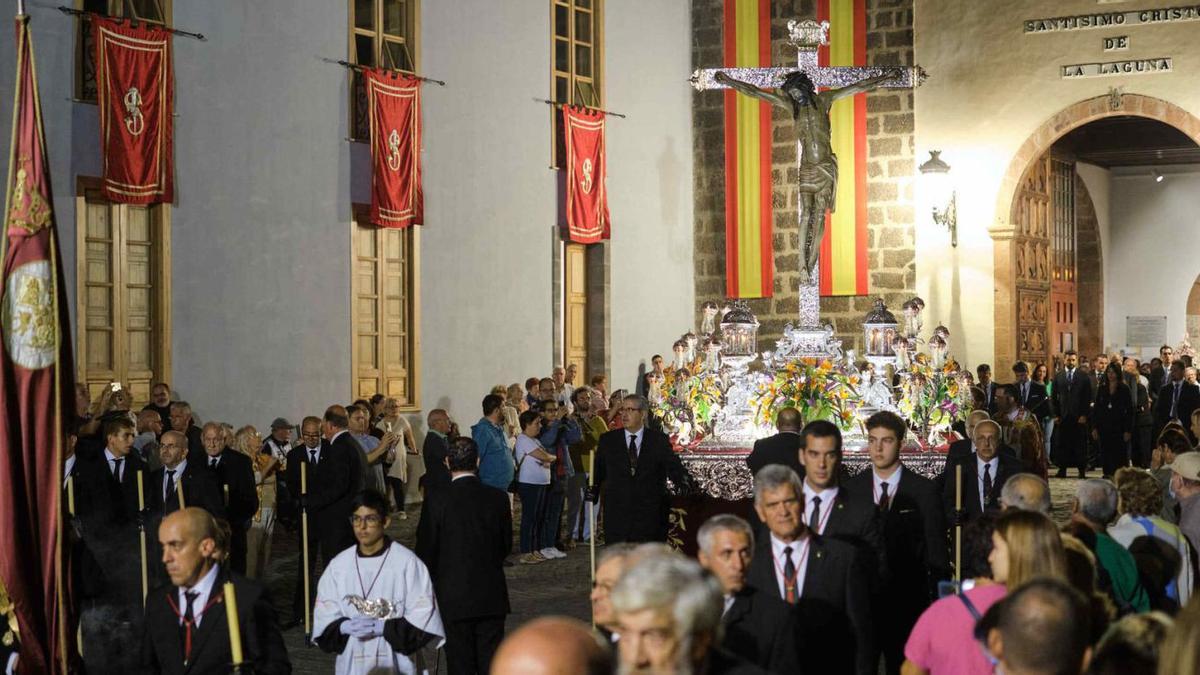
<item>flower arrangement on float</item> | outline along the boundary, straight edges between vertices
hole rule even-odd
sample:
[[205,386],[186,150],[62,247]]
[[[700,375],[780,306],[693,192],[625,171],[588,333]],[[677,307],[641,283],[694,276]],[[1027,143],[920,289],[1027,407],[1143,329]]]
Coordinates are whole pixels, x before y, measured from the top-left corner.
[[705,369],[698,363],[691,364],[696,368],[666,368],[660,378],[652,378],[649,399],[652,414],[662,422],[664,432],[668,434],[676,448],[692,448],[711,433],[724,397],[718,373]]
[[897,407],[915,432],[919,443],[926,449],[942,445],[953,423],[965,419],[972,403],[969,384],[964,373],[953,358],[947,358],[939,365],[936,359],[927,354],[917,353],[906,359],[904,367],[900,371],[900,396]]
[[787,363],[764,381],[760,383],[750,401],[754,414],[754,422],[761,426],[773,426],[779,410],[789,407],[797,408],[805,423],[817,420],[830,421],[844,431],[849,431],[859,422],[857,414],[863,404],[862,397],[858,395],[857,388],[860,383],[860,376],[841,363],[813,358],[801,358]]

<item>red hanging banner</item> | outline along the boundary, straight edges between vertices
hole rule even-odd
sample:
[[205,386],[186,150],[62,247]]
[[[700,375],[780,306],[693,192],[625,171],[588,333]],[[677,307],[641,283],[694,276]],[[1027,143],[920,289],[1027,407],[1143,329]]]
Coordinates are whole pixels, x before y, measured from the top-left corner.
[[367,93],[370,118],[370,137],[372,160],[372,194],[370,221],[382,227],[401,228],[423,224],[423,195],[420,158],[421,139],[420,80],[406,75],[375,69],[367,69],[363,71]]
[[569,240],[576,243],[591,244],[610,238],[610,222],[606,189],[605,116],[603,112],[563,106],[563,116],[567,162],[567,232]]
[[144,23],[134,28],[128,21],[93,16],[92,22],[102,150],[102,191],[107,199],[114,202],[140,204],[173,201],[173,75],[171,34],[162,27]]

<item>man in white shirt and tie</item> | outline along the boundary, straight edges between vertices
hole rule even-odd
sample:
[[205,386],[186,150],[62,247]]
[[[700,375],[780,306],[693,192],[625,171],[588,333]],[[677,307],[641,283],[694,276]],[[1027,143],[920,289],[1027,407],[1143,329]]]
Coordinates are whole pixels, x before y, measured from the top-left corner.
[[1200,407],[1200,389],[1190,385],[1185,381],[1186,366],[1182,360],[1176,360],[1171,363],[1169,374],[1170,379],[1160,390],[1154,409],[1155,432],[1153,437],[1157,438],[1163,428],[1173,420],[1177,420],[1188,434],[1192,445],[1196,444],[1197,440],[1192,434],[1190,426],[1192,412]]

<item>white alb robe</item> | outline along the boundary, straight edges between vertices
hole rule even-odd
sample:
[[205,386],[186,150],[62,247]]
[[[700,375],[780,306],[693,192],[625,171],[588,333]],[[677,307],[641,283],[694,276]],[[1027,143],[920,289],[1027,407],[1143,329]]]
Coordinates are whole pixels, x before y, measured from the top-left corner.
[[[358,557],[356,545],[337,555],[326,568],[319,581],[313,620],[313,636],[322,635],[328,626],[341,618],[353,619],[367,615],[354,606],[351,597],[363,597],[367,588],[379,574],[366,600],[371,601],[386,599],[393,605],[387,617],[373,616],[383,619],[403,618],[416,628],[439,637],[435,646],[440,648],[445,642],[445,630],[437,608],[432,582],[426,566],[412,551],[395,542],[390,542],[390,551],[371,557]],[[418,651],[410,657],[394,651],[383,636],[363,641],[351,636],[336,662],[336,674],[341,675],[363,675],[390,672],[410,675],[429,672]]]

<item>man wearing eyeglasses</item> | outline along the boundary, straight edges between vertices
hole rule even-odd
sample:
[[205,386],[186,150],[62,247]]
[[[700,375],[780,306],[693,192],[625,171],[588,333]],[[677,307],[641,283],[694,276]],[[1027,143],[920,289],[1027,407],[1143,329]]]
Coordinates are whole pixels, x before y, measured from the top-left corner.
[[388,501],[379,491],[368,489],[354,498],[348,522],[352,525],[356,544],[335,556],[320,578],[313,618],[313,640],[323,651],[338,654],[335,671],[339,675],[428,672],[422,656],[422,648],[430,644],[435,648],[445,645],[445,634],[429,571],[421,560],[411,551],[388,537],[384,532],[390,523]]
[[596,459],[594,486],[588,490],[589,500],[595,503],[603,489],[602,510],[607,543],[656,541],[665,542],[667,537],[670,496],[666,483],[668,477],[678,489],[686,483],[686,473],[667,436],[660,431],[648,427],[649,407],[647,399],[639,394],[623,398],[620,409],[623,428],[605,433],[600,439]]
[[[332,466],[329,442],[322,437],[322,419],[313,416],[303,418],[300,429],[300,443],[291,449],[287,456],[285,476],[298,513],[307,508],[308,520],[308,557],[310,575],[315,575],[318,554],[326,563],[348,546],[353,536],[350,525],[343,517],[339,523],[339,512],[330,509],[329,505],[316,495],[327,480],[326,469]],[[293,619],[285,627],[300,625],[304,617],[303,571],[298,569],[293,599]],[[307,493],[302,493],[301,465],[306,469],[304,484]],[[306,602],[312,602],[315,586],[310,586],[310,596]],[[302,539],[301,528],[297,527],[297,539]]]

